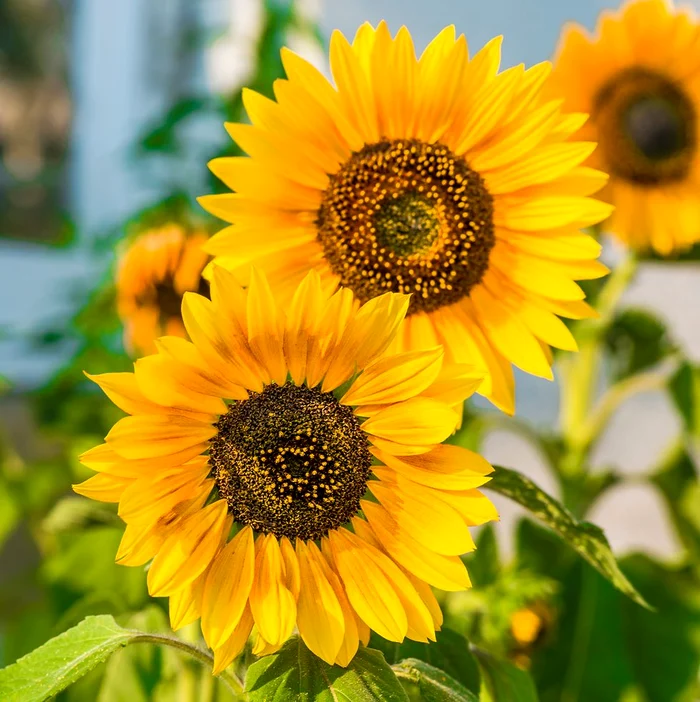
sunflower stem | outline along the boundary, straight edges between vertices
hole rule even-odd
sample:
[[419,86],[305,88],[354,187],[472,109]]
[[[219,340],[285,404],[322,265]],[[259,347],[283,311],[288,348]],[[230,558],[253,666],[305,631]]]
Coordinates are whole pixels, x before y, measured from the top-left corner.
[[[587,484],[589,455],[606,425],[606,421],[622,400],[641,388],[636,382],[622,387],[615,386],[594,406],[597,394],[604,349],[604,338],[611,325],[620,299],[633,279],[637,270],[637,259],[632,252],[613,270],[600,294],[596,306],[599,317],[578,324],[575,331],[579,345],[579,354],[573,354],[562,363],[561,396],[561,427],[565,450],[558,468],[565,504],[580,518],[585,508],[576,497]],[[641,383],[642,389],[647,384],[649,379],[645,378]]]
[[[596,393],[596,388],[603,352],[603,339],[612,322],[614,314],[620,299],[634,277],[637,269],[637,260],[632,253],[618,266],[614,269],[599,296],[597,308],[598,318],[578,324],[579,353],[569,357],[563,367],[564,377],[562,384],[562,430],[566,443],[579,453],[584,453],[597,437],[582,431],[587,425]],[[579,460],[564,468],[578,472],[581,468]],[[598,426],[597,431],[603,428]]]
[[[131,641],[134,643],[152,643],[160,645],[165,645],[184,652],[210,668],[213,668],[214,660],[212,654],[196,645],[188,643],[178,638],[164,634],[139,632],[137,636]],[[233,694],[235,700],[245,700],[244,686],[241,680],[231,670],[225,670],[220,673],[218,677],[228,686]]]

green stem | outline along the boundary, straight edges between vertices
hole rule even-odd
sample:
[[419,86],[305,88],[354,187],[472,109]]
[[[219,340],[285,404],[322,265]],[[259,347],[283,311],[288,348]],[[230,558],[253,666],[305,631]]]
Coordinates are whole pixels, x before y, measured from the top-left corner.
[[[178,638],[162,634],[138,632],[138,635],[131,641],[134,643],[151,643],[168,646],[184,652],[202,663],[212,669],[214,662],[213,656],[207,651],[199,647],[184,641]],[[231,671],[226,670],[219,673],[219,678],[229,687],[233,694],[235,699],[240,700],[245,699],[243,682]]]
[[599,437],[611,416],[625,401],[638,394],[664,388],[669,380],[665,374],[648,372],[626,378],[613,385],[603,396],[577,431],[573,431],[569,438],[570,444],[581,451],[587,451],[592,445],[597,437]]
[[561,702],[578,702],[582,683],[588,658],[597,605],[598,593],[598,585],[595,572],[584,563],[582,577],[582,591],[580,597],[568,667],[564,676],[564,683],[561,696]]
[[603,337],[610,325],[619,300],[633,278],[637,269],[637,260],[631,253],[621,264],[614,269],[599,296],[597,306],[598,318],[578,323],[576,330],[579,341],[579,353],[571,355],[562,366],[563,373],[561,403],[561,415],[562,431],[565,442],[572,447],[571,456],[562,466],[562,471],[569,476],[579,475],[584,469],[585,453],[577,443],[576,438],[588,421],[594,399],[603,352],[602,345]]

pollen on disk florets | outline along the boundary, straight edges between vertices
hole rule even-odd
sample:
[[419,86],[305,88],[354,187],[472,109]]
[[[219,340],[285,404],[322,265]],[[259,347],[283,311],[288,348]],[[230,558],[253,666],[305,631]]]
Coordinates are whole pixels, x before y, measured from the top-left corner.
[[220,495],[226,500],[234,521],[249,525],[256,531],[305,540],[318,539],[350,520],[359,511],[359,503],[365,492],[372,459],[367,439],[351,409],[339,403],[333,394],[287,382],[284,386],[269,385],[260,393],[251,393],[249,400],[233,403],[217,424],[218,433],[210,442],[210,458]]
[[318,212],[318,237],[331,268],[362,302],[386,292],[412,293],[410,312],[434,310],[462,299],[482,278],[488,267],[489,254],[495,242],[493,222],[493,200],[480,176],[446,146],[408,139],[377,142],[357,151],[331,179]]
[[595,101],[594,114],[599,126],[601,146],[613,174],[639,185],[653,186],[680,180],[686,177],[693,160],[696,143],[696,115],[692,104],[681,88],[666,77],[644,68],[633,68],[620,73],[599,91]]

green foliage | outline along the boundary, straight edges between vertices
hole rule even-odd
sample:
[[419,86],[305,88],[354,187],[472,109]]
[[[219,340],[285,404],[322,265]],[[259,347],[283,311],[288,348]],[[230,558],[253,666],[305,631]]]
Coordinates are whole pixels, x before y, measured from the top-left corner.
[[566,546],[551,533],[526,520],[519,524],[516,547],[518,567],[534,570],[563,583],[557,605],[557,617],[551,636],[534,654],[532,670],[542,702],[558,702],[563,699],[579,702],[618,702],[628,690],[639,689],[647,702],[681,702],[694,699],[693,694],[698,692],[697,674],[700,651],[699,623],[700,605],[694,578],[687,568],[669,567],[641,554],[621,560],[621,568],[634,585],[657,611],[652,611],[639,607],[586,564],[572,557]]
[[382,651],[387,661],[391,664],[397,664],[407,659],[417,659],[439,669],[473,692],[478,692],[480,685],[480,678],[478,666],[469,646],[469,641],[462,635],[448,628],[444,627],[437,633],[435,642],[425,643],[416,642],[408,639],[401,643],[390,642],[373,633],[370,642],[371,646]]
[[687,432],[693,436],[700,437],[700,369],[688,362],[684,362],[669,382],[669,391],[676,407],[680,414]]
[[531,676],[525,671],[519,668],[509,661],[499,659],[480,649],[475,649],[475,654],[480,665],[484,680],[485,693],[492,702],[538,702],[538,696]]
[[642,597],[629,582],[619,568],[604,534],[600,528],[590,523],[577,521],[570,512],[552,497],[543,491],[528,478],[513,470],[497,466],[494,478],[486,487],[508,497],[527,509],[554,531],[571,547],[614,584],[620,590],[640,605],[648,606]]
[[117,625],[112,616],[105,615],[86,619],[75,627],[53,639],[7,668],[0,670],[0,698],[5,702],[41,702],[56,694],[77,680],[120,648],[127,645],[138,632],[131,632]]
[[626,308],[616,315],[606,331],[605,342],[611,358],[611,372],[614,380],[620,380],[636,374],[652,367],[676,349],[670,339],[665,324],[655,315],[645,309]]
[[340,698],[360,702],[404,702],[407,697],[396,677],[380,652],[362,646],[355,657],[346,668],[326,664],[309,651],[299,637],[294,637],[276,653],[261,659],[249,667],[246,677],[246,691],[251,702],[266,702],[273,699],[277,702],[334,702]]
[[393,670],[404,688],[410,700],[426,702],[478,702],[478,697],[452,677],[440,670],[419,659],[409,658],[393,666]]
[[124,567],[116,564],[114,560],[123,532],[123,527],[107,526],[98,526],[87,530],[69,531],[59,534],[59,551],[45,563],[42,571],[44,576],[49,583],[75,595],[81,596],[90,593],[108,593],[112,601],[120,602],[122,611],[144,604],[147,600],[145,581],[145,574],[142,569]]

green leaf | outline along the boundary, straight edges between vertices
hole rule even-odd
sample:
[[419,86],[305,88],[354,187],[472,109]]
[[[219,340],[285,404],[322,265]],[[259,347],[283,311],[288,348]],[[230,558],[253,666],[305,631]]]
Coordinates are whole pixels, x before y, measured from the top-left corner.
[[400,683],[380,652],[361,646],[348,667],[330,666],[310,652],[299,637],[293,637],[276,653],[265,657],[252,664],[247,671],[245,686],[250,702],[267,702],[273,699],[277,702],[337,702],[342,699],[351,702],[406,702],[408,699]]
[[418,659],[409,658],[393,666],[392,668],[406,691],[410,699],[423,702],[478,702],[478,697],[472,692],[443,671]]
[[669,390],[672,398],[681,416],[686,429],[689,433],[696,436],[700,435],[700,368],[694,366],[685,361],[669,381]]
[[700,667],[700,597],[696,581],[687,568],[666,566],[639,554],[621,560],[620,567],[642,594],[658,611],[650,611],[639,607],[584,562],[570,557],[564,545],[549,532],[524,519],[518,527],[517,548],[517,565],[560,580],[562,586],[553,628],[543,646],[534,652],[531,671],[543,700],[552,701],[566,699],[581,702],[623,699],[623,694],[632,687],[643,691],[639,698],[649,702],[684,702],[694,700],[699,692],[697,674]]
[[617,314],[606,333],[605,342],[611,356],[611,373],[613,380],[620,380],[650,368],[674,351],[674,346],[668,336],[665,323],[647,310],[632,308],[626,308]]
[[651,480],[661,492],[666,503],[669,517],[689,554],[689,559],[697,571],[700,575],[700,482],[698,482],[698,472],[693,459],[683,444],[679,443],[665,456],[658,469],[652,476]]
[[50,583],[59,585],[75,593],[94,593],[98,591],[107,592],[122,599],[126,608],[140,607],[147,599],[145,572],[141,569],[124,567],[113,561],[123,534],[123,529],[116,527],[99,526],[81,531],[69,531],[60,533],[62,548],[42,565],[42,574]]
[[513,470],[496,466],[494,477],[485,487],[511,499],[527,509],[561,537],[564,541],[604,576],[612,582],[615,587],[639,604],[648,608],[649,606],[620,570],[603,531],[599,527],[587,522],[580,522],[560,503],[542,490],[528,478]]
[[16,498],[10,490],[8,482],[0,474],[0,547],[13,530],[19,521],[21,516],[19,507]]
[[381,650],[388,662],[394,664],[408,658],[418,659],[442,670],[473,692],[478,692],[480,685],[480,678],[478,665],[471,652],[466,637],[444,626],[441,631],[437,632],[435,642],[425,643],[416,642],[406,639],[402,644],[387,641],[381,637],[373,634],[369,644]]
[[495,657],[483,650],[474,648],[474,652],[481,668],[486,688],[493,702],[538,702],[538,696],[532,678],[528,673],[509,662]]
[[40,702],[56,694],[76,681],[112,654],[138,636],[139,632],[126,630],[119,626],[110,615],[87,618],[75,627],[52,639],[42,646],[0,671],[0,699],[4,702]]
[[622,565],[629,577],[656,608],[657,612],[651,612],[632,606],[625,600],[620,601],[622,621],[631,665],[637,685],[644,691],[646,700],[653,702],[698,699],[700,691],[700,598],[696,580],[685,569],[661,564],[641,553],[624,559]]
[[475,587],[483,588],[492,584],[497,580],[501,569],[498,544],[493,524],[488,524],[481,529],[476,540],[476,551],[468,557],[466,561],[470,577]]
[[120,521],[113,509],[107,504],[76,496],[70,496],[62,499],[56,504],[42,522],[43,529],[48,533],[55,534],[73,529],[84,528],[93,524],[115,524]]

